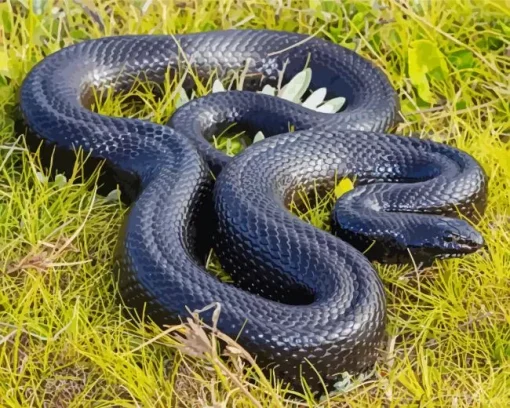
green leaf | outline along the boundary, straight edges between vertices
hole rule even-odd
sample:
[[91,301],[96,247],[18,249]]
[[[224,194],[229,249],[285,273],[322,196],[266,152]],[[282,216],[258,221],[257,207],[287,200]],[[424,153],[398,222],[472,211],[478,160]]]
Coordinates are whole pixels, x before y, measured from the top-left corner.
[[244,148],[243,143],[238,139],[227,138],[226,147],[226,153],[231,156],[234,156],[241,152]]
[[85,31],[81,29],[73,29],[75,30],[71,30],[70,34],[73,39],[76,40],[80,40],[78,41],[84,40],[88,38],[88,33]]
[[65,186],[67,183],[67,178],[62,174],[57,174],[55,177],[55,185],[60,188]]
[[437,46],[432,42],[428,40],[417,40],[410,44],[408,56],[408,63],[409,75],[411,82],[416,88],[420,97],[425,101],[432,104],[437,101],[430,90],[429,78],[434,71],[434,77],[438,77],[442,79],[446,78],[448,74],[448,69],[445,58]]
[[351,21],[353,25],[359,29],[363,29],[364,28],[368,18],[369,17],[366,12],[358,12],[352,19]]
[[3,22],[3,27],[2,27],[5,33],[11,33],[12,28],[11,21],[12,12],[10,8],[10,5],[6,3],[2,3],[1,5],[0,3],[0,20],[2,24]]
[[468,50],[460,50],[452,53],[448,55],[448,59],[455,67],[459,69],[463,69],[472,68],[475,62],[472,52]]
[[322,5],[320,0],[309,0],[309,8],[313,10],[320,10]]
[[347,48],[351,50],[355,50],[357,46],[356,42],[355,42],[351,40],[345,40],[347,41],[342,44],[345,48]]
[[463,100],[460,101],[455,104],[455,109],[459,110],[464,109],[468,108],[467,107],[467,102]]
[[6,77],[9,73],[9,59],[7,54],[4,50],[0,50],[0,74],[6,75]]
[[510,35],[510,26],[506,25],[505,23],[500,21],[500,26],[505,35]]

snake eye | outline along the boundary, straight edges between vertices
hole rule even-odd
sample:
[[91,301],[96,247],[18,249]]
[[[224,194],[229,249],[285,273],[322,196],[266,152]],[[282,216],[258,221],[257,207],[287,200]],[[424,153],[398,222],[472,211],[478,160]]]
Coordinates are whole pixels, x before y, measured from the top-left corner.
[[454,233],[450,233],[443,237],[443,239],[447,242],[450,243],[462,243],[462,237]]
[[465,227],[462,234],[457,233],[452,231],[448,231],[443,237],[444,242],[450,246],[452,246],[460,250],[473,249],[477,249],[483,246],[483,239],[479,233],[475,231],[470,227]]

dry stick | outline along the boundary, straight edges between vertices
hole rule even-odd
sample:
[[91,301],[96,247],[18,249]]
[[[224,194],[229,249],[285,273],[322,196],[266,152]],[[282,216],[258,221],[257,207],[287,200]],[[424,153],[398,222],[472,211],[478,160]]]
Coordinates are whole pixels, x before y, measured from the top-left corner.
[[[82,231],[90,216],[96,197],[96,190],[94,190],[90,206],[89,207],[84,220],[73,234],[64,243],[60,248],[50,254],[45,262],[42,262],[45,268],[56,266],[79,265],[90,262],[88,260],[69,263],[59,263],[51,262],[61,256],[63,252],[78,236]],[[35,255],[32,253],[30,253],[22,259],[18,265],[12,267],[6,271],[7,274],[11,274],[20,270],[27,266],[26,261]],[[38,267],[34,264],[28,263],[29,266]]]
[[[458,109],[460,110],[455,111],[455,113],[464,113],[479,109],[493,105],[496,101],[497,100],[492,100],[479,105],[476,105],[472,107],[468,108]],[[434,107],[422,109],[416,110],[418,111],[409,112],[408,115],[413,115],[425,113],[431,113],[443,110],[445,109],[445,106],[437,106],[435,107]]]
[[[200,322],[198,318],[198,314],[211,309],[214,308],[212,319],[213,325],[212,327],[202,323],[203,326],[211,330],[212,336],[210,344],[212,353],[212,359],[221,369],[251,401],[257,408],[264,408],[260,404],[249,392],[246,388],[239,380],[221,361],[218,357],[215,345],[216,337],[217,337],[223,340],[228,344],[232,343],[230,337],[223,335],[217,328],[217,324],[221,310],[221,303],[215,302],[199,310],[196,310],[191,314],[196,323],[200,326]],[[243,354],[249,355],[245,350],[238,346],[239,349],[245,352]],[[189,319],[188,319],[189,323],[194,323]]]
[[124,355],[128,355],[133,353],[153,343],[157,342],[157,340],[166,336],[172,332],[177,331],[185,327],[184,323],[180,325],[178,325],[169,327],[157,335],[155,336],[143,343],[131,350],[121,354]]
[[281,50],[266,54],[269,56],[274,56],[292,49],[301,45],[309,41],[319,34],[320,33],[324,33],[324,29],[325,25],[324,25],[318,29],[315,33],[292,45],[286,48],[281,49]]
[[[450,116],[454,113],[457,114],[467,113],[489,107],[495,104],[498,100],[493,100],[485,103],[468,108],[464,108],[456,111],[449,114],[448,113],[430,117],[426,120],[437,120],[446,118]],[[434,108],[420,110],[409,113],[409,117],[411,115],[419,114],[423,116],[423,113],[432,112]],[[408,126],[409,125],[418,123],[418,121],[407,121]],[[438,107],[436,110],[444,109],[444,107]]]

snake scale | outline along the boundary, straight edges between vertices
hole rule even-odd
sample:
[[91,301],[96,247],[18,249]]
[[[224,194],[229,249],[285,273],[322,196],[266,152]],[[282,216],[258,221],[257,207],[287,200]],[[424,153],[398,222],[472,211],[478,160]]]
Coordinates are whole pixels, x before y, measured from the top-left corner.
[[[386,326],[386,304],[383,285],[370,261],[392,263],[421,262],[473,253],[485,244],[480,234],[462,216],[474,220],[485,211],[488,178],[476,160],[457,148],[428,140],[385,133],[396,124],[399,105],[396,93],[381,70],[354,52],[325,40],[302,34],[265,30],[222,30],[194,34],[114,36],[80,42],[47,56],[32,69],[21,86],[21,111],[29,129],[41,139],[63,151],[81,148],[107,163],[127,195],[130,208],[121,228],[114,263],[120,294],[126,305],[144,312],[159,325],[179,323],[189,312],[216,302],[222,306],[217,328],[236,339],[265,367],[274,368],[278,376],[298,387],[302,376],[312,388],[322,387],[316,371],[328,387],[341,371],[360,372],[374,365]],[[203,82],[215,73],[221,77],[246,69],[245,89],[215,93],[190,101],[175,111],[166,126],[139,119],[111,117],[90,110],[92,90],[110,88],[117,92],[129,89],[140,75],[152,82],[163,83],[167,74],[180,73],[187,63]],[[284,67],[284,84],[307,65],[312,69],[311,89],[327,87],[329,97],[344,96],[348,103],[338,114],[321,113],[279,98],[254,92],[265,84],[275,84]],[[355,188],[340,197],[332,212],[332,234],[318,229],[295,216],[287,209],[298,188],[327,190],[341,177],[355,179]],[[232,159],[211,146],[211,137],[234,122],[244,130],[261,130],[268,136]],[[211,245],[235,284],[224,283],[206,271],[204,260]],[[184,83],[188,90],[194,85],[190,77]],[[201,316],[210,323],[210,311]]]

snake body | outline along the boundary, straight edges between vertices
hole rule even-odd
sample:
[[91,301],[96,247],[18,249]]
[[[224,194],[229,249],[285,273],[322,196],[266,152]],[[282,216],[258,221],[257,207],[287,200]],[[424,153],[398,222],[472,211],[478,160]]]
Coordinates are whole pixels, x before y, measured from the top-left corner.
[[[132,192],[130,209],[121,229],[115,256],[120,294],[127,305],[142,311],[160,325],[178,323],[192,310],[198,310],[216,302],[222,306],[217,328],[236,339],[265,367],[274,368],[278,375],[298,387],[303,376],[311,387],[321,387],[317,372],[328,386],[342,371],[359,372],[374,364],[385,331],[386,307],[383,286],[370,261],[392,262],[425,261],[474,252],[484,244],[480,234],[457,214],[459,210],[469,219],[485,211],[486,175],[474,158],[458,149],[431,141],[382,133],[395,124],[398,105],[396,94],[385,75],[367,60],[336,44],[301,34],[264,30],[228,30],[170,36],[115,36],[81,42],[47,56],[30,71],[21,87],[21,109],[28,127],[44,141],[66,151],[80,147],[110,165],[124,189]],[[173,74],[188,64],[202,81],[215,72],[222,76],[236,70],[247,69],[245,90],[215,93],[189,102],[175,112],[166,126],[138,119],[111,117],[90,111],[92,88],[130,89],[137,74],[161,84],[169,70]],[[328,97],[345,96],[348,105],[338,114],[320,113],[276,97],[250,92],[264,84],[274,84],[285,66],[284,83],[308,64],[312,69],[311,89],[327,87]],[[355,188],[341,197],[332,212],[333,235],[309,225],[289,212],[288,207],[298,187],[329,189],[341,177],[355,178]],[[211,136],[232,122],[249,129],[263,130],[268,137],[232,159],[210,146]],[[235,284],[224,283],[205,271],[204,259],[211,244]],[[210,323],[210,310],[201,316]],[[123,184],[125,174],[133,178]],[[217,177],[214,184],[210,169]]]

